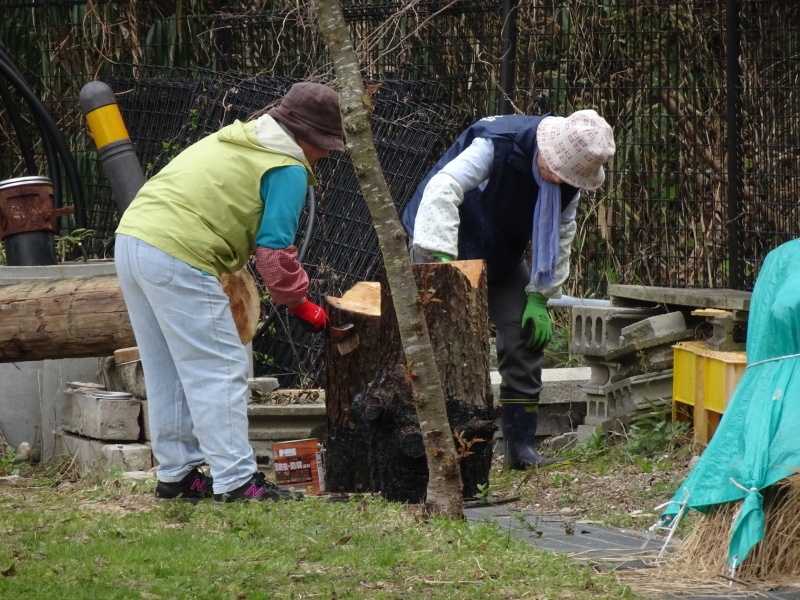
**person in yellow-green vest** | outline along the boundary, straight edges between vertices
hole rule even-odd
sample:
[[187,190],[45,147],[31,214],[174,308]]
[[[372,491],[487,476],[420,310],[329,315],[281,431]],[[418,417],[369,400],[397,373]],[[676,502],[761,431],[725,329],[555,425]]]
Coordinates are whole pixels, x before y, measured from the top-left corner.
[[[322,331],[329,325],[325,311],[307,299],[309,279],[299,261],[294,241],[308,186],[317,184],[311,167],[330,151],[344,149],[338,93],[323,84],[304,82],[293,85],[278,106],[252,122],[235,122],[189,146],[144,185],[123,215],[116,232],[115,264],[144,368],[152,449],[158,464],[157,499],[195,502],[212,497],[217,501],[302,499],[302,495],[279,489],[259,472],[248,439],[247,400],[249,359],[238,335],[229,302],[218,277],[239,270],[255,252],[257,269],[275,304],[284,305],[313,330]],[[197,467],[209,464],[210,478]]]

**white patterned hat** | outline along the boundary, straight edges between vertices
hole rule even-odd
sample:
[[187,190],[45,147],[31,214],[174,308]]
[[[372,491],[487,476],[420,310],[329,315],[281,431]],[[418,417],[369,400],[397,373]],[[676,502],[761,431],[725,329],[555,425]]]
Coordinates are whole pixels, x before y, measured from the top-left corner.
[[579,189],[592,190],[599,188],[605,179],[603,165],[611,159],[616,151],[612,128],[595,110],[579,110],[567,117],[546,117],[540,123],[537,130],[537,145],[541,156],[548,168],[565,182]]

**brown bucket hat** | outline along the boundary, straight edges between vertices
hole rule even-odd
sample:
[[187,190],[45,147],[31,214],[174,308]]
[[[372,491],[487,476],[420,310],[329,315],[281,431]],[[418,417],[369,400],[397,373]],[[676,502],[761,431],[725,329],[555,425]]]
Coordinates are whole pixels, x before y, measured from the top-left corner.
[[307,82],[301,82],[293,85],[283,98],[279,106],[268,111],[269,115],[283,125],[296,137],[325,150],[344,151],[343,134],[338,93],[323,84]]

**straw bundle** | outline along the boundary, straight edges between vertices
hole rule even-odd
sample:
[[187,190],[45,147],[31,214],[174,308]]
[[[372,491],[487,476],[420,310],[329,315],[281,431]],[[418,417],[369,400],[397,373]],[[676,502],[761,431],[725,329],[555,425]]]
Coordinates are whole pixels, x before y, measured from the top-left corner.
[[732,575],[728,564],[727,555],[731,530],[740,502],[728,503],[713,509],[699,520],[692,531],[676,550],[649,568],[617,572],[621,583],[628,585],[636,592],[645,595],[687,593],[719,593],[722,585],[728,598],[736,596],[737,589],[742,593],[752,593],[754,589],[781,586],[800,587],[800,519],[796,518],[800,511],[800,475],[794,475],[764,489],[765,536]]

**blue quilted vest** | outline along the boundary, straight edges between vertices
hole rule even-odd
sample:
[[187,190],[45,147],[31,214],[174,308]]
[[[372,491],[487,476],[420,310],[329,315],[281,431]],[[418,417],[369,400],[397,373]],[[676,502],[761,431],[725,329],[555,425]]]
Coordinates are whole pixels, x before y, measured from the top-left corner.
[[[458,259],[484,259],[486,263],[490,280],[499,277],[516,267],[523,259],[527,244],[531,240],[534,210],[539,190],[532,173],[532,160],[536,144],[536,130],[544,116],[507,115],[488,117],[480,120],[465,130],[420,183],[403,213],[402,222],[408,234],[413,237],[415,219],[425,187],[430,179],[471,144],[476,137],[492,139],[494,152],[491,175],[483,189],[476,188],[467,192],[459,210],[460,215]],[[561,207],[563,211],[579,190],[566,184],[561,184]]]

